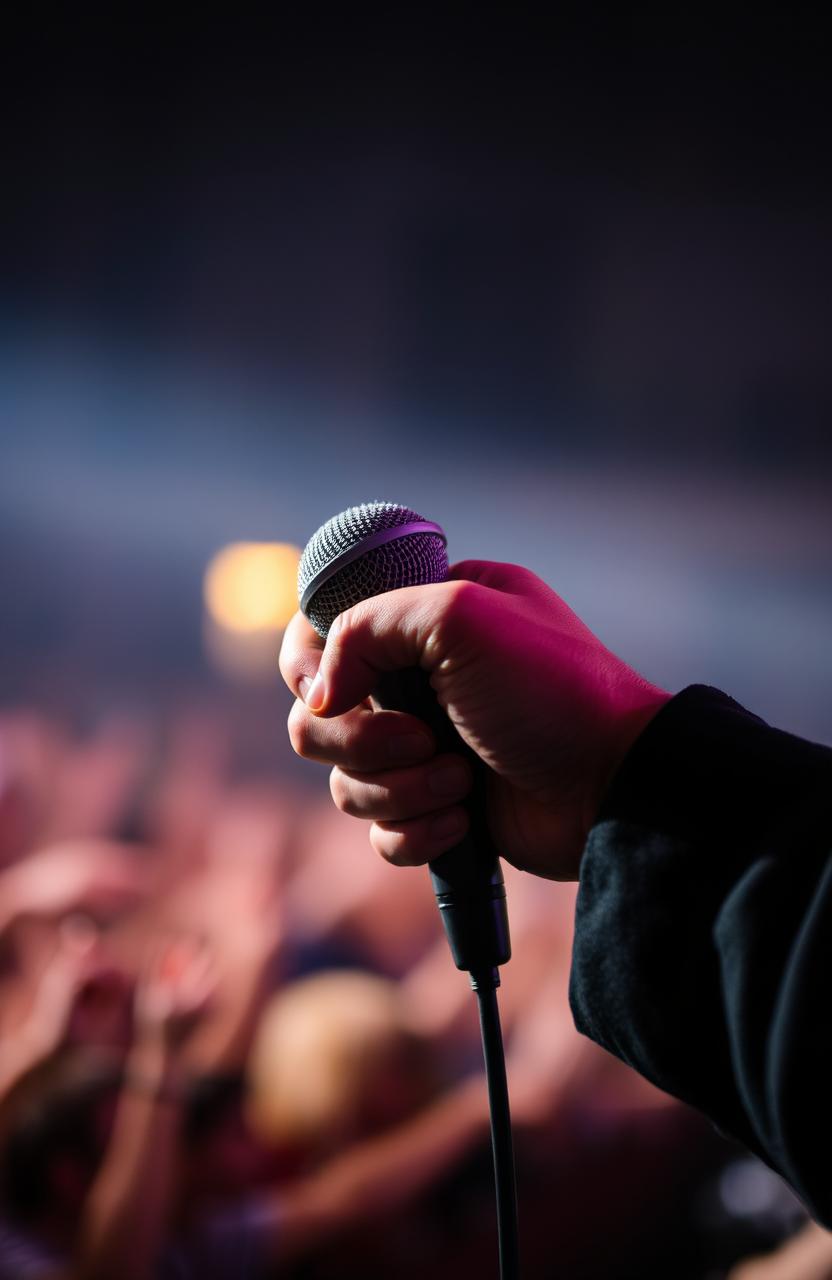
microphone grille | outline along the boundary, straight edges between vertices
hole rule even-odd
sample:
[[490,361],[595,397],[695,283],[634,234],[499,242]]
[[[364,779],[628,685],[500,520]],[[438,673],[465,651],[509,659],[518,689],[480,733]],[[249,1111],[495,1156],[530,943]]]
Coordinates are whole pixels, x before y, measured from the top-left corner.
[[448,565],[444,536],[436,525],[423,530],[403,530],[400,537],[394,531],[401,526],[430,525],[422,516],[407,507],[387,502],[371,502],[352,507],[326,521],[310,539],[302,555],[298,571],[298,594],[304,613],[320,635],[325,637],[337,614],[363,599],[401,587],[443,581],[447,575]]

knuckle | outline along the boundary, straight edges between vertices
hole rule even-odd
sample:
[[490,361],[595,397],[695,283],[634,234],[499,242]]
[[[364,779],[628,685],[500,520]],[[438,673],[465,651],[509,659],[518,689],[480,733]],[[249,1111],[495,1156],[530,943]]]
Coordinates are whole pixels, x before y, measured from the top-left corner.
[[442,606],[438,612],[426,646],[428,650],[433,649],[438,660],[442,659],[450,648],[462,641],[470,631],[474,615],[481,606],[482,590],[480,584],[465,579],[448,581],[444,586]]
[[348,777],[337,765],[331,770],[329,781],[331,796],[337,808],[346,815],[355,818],[363,818],[367,816],[368,804],[367,788],[355,780]]
[[425,860],[424,855],[420,856],[419,842],[414,838],[414,831],[398,827],[391,829],[382,823],[376,822],[370,828],[370,842],[376,852],[386,861],[392,865],[400,867],[419,865]]
[[309,714],[303,703],[297,700],[290,712],[287,724],[289,739],[293,750],[300,757],[305,758],[309,756],[311,748],[310,721]]
[[293,694],[297,694],[297,685],[294,676],[294,665],[285,654],[285,648],[282,647],[278,661],[278,670],[283,681]]
[[288,627],[282,641],[278,658],[278,668],[284,682],[292,688],[293,664],[294,655],[290,650],[290,644],[288,640]]
[[355,816],[351,809],[350,797],[345,778],[341,770],[336,767],[331,770],[329,777],[329,784],[331,797],[337,808],[350,816]]
[[401,834],[394,835],[384,830],[376,824],[371,827],[370,836],[370,841],[374,849],[385,861],[394,866],[404,866],[409,864],[406,841]]
[[465,612],[470,603],[471,599],[479,593],[480,587],[478,583],[467,579],[457,579],[448,583],[446,610],[447,616],[459,616]]
[[279,670],[284,680],[290,688],[295,689],[298,670],[302,655],[302,648],[299,631],[305,621],[300,613],[297,611],[286,627],[283,637],[278,658],[278,664]]
[[387,854],[387,845],[384,836],[377,824],[373,823],[369,829],[368,836],[370,844],[376,854],[383,858],[385,861],[389,861]]
[[400,845],[391,849],[382,855],[389,864],[398,867],[404,867],[413,865],[412,859],[407,856],[406,846]]
[[337,664],[342,655],[353,647],[365,624],[369,605],[373,602],[360,601],[346,609],[335,618],[327,636],[326,649],[328,660]]

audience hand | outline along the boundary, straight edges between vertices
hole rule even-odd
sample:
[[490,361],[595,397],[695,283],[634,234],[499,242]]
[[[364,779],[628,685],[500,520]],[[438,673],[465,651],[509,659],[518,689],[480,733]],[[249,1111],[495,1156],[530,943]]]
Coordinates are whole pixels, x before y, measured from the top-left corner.
[[30,856],[2,874],[2,891],[5,902],[4,913],[11,917],[57,918],[78,911],[108,915],[134,905],[144,893],[146,877],[142,869],[122,845],[104,840],[86,839],[55,845]]
[[75,1012],[83,992],[99,971],[101,966],[95,929],[79,922],[69,921],[59,931],[57,949],[40,977],[31,1011],[17,1034],[37,1051],[38,1057],[47,1057],[70,1038]]
[[138,1040],[164,1044],[166,1048],[175,1048],[206,1011],[215,985],[214,965],[207,948],[196,939],[183,936],[153,950],[137,985],[135,997],[135,1026]]

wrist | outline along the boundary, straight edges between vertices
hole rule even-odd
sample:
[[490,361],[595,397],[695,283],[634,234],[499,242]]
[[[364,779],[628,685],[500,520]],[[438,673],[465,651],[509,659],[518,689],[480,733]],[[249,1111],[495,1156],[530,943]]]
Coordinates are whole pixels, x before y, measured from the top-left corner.
[[158,1064],[148,1064],[142,1060],[137,1060],[131,1057],[127,1064],[123,1079],[123,1087],[131,1093],[146,1098],[154,1103],[162,1103],[177,1107],[182,1105],[185,1093],[184,1083],[179,1074],[168,1065],[160,1069]]
[[578,811],[579,823],[576,833],[576,859],[572,875],[563,878],[580,879],[580,870],[585,846],[612,783],[635,744],[655,717],[673,696],[645,680],[622,662],[619,669],[610,681],[606,696],[602,701],[596,737],[594,768],[587,770],[585,784]]
[[671,699],[671,694],[651,684],[629,668],[625,668],[626,676],[617,687],[610,703],[608,745],[599,776],[597,793],[591,818],[593,823],[611,783],[630,751],[654,718]]
[[165,1036],[155,1028],[142,1028],[138,1033],[127,1059],[127,1072],[136,1074],[148,1079],[162,1079],[172,1074],[173,1070],[172,1058]]

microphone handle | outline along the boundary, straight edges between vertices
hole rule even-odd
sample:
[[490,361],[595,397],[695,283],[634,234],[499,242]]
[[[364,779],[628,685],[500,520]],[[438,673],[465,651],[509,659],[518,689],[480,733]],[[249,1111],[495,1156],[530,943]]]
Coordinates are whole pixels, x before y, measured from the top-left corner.
[[477,973],[494,970],[508,960],[511,954],[505,888],[501,866],[487,823],[485,766],[461,738],[437,700],[427,673],[419,668],[384,674],[373,693],[373,700],[380,708],[405,711],[423,720],[434,733],[439,751],[456,753],[466,757],[474,770],[474,785],[466,803],[470,824],[468,832],[461,842],[428,864],[438,905],[455,964],[459,969]]

